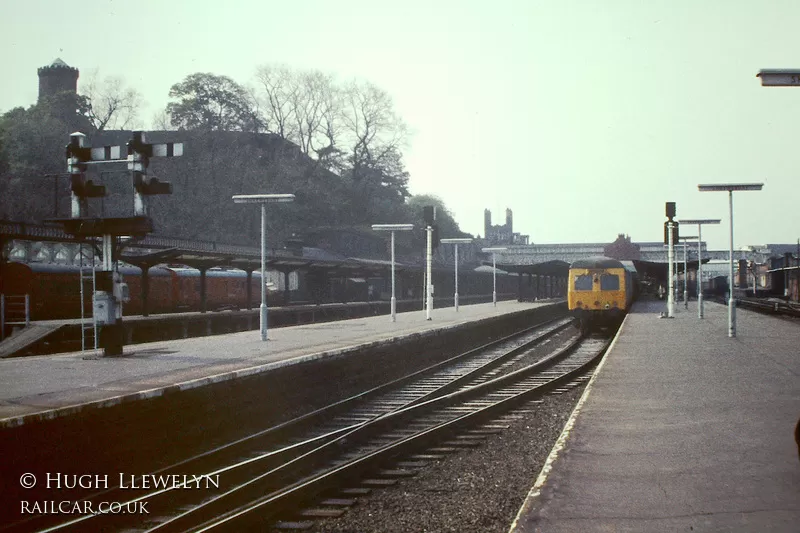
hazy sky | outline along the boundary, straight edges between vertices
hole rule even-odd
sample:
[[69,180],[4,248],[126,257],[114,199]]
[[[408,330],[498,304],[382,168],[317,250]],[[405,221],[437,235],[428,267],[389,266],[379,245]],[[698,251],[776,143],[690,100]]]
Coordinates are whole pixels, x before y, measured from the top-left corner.
[[492,209],[494,223],[503,223],[506,206],[514,211],[514,231],[530,234],[532,243],[611,242],[618,233],[628,233],[635,242],[661,240],[665,201],[677,201],[678,218],[722,218],[723,225],[706,227],[702,235],[713,248],[728,248],[728,205],[726,193],[699,193],[697,183],[764,182],[764,191],[734,193],[735,245],[796,242],[800,232],[800,88],[764,88],[755,76],[761,68],[800,67],[800,3],[795,0],[678,0],[368,1],[104,1],[0,0],[0,64],[4,77],[0,91],[0,111],[33,104],[38,96],[36,69],[59,57],[85,74],[97,67],[101,76],[120,75],[141,92],[148,106],[141,115],[146,120],[167,104],[169,87],[195,71],[226,75],[247,86],[259,65],[276,63],[331,72],[344,82],[355,77],[373,82],[392,95],[397,111],[414,132],[405,153],[412,194],[431,193],[442,197],[464,230],[483,235],[483,209]]

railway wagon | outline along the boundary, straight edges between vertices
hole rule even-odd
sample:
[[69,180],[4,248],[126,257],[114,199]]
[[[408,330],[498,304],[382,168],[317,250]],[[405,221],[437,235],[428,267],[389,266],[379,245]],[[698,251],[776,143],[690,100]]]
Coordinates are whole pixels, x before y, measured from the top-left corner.
[[621,322],[625,314],[629,310],[636,293],[636,272],[632,264],[627,265],[620,261],[605,257],[595,257],[576,261],[571,264],[568,276],[568,307],[571,314],[580,320],[581,328],[588,329],[595,327],[614,326]]
[[[73,265],[9,262],[4,265],[1,291],[8,296],[29,295],[31,320],[50,320],[80,318],[81,314],[81,290],[79,268]],[[168,313],[200,310],[200,272],[194,269],[159,266],[148,269],[149,282],[147,306],[150,313]],[[215,310],[247,307],[247,277],[244,271],[209,269],[206,274],[206,310]],[[123,313],[128,316],[141,314],[143,310],[141,295],[141,270],[136,267],[120,267],[119,271],[129,290],[130,300],[123,304]],[[251,281],[251,306],[257,307],[260,300],[260,273],[254,272]],[[282,293],[268,282],[268,305],[279,305],[282,301]],[[91,313],[91,281],[84,281],[84,312],[88,317]]]

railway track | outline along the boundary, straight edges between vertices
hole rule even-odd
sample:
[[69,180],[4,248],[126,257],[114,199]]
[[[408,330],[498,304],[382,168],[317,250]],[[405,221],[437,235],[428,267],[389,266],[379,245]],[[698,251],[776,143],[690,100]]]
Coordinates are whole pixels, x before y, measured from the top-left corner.
[[736,303],[737,307],[741,307],[747,309],[770,315],[775,315],[785,317],[800,318],[800,305],[794,304],[790,302],[780,301],[776,299],[769,300],[763,299],[741,298],[737,298]]
[[[514,408],[577,378],[603,353],[608,343],[608,339],[592,338],[582,340],[576,337],[536,363],[480,383],[470,384],[450,394],[384,416],[354,430],[346,436],[347,442],[343,445],[337,441],[304,457],[309,474],[291,485],[281,487],[190,529],[194,532],[259,530],[282,525],[274,522],[289,510],[323,495],[361,484],[364,476],[374,476],[367,482],[374,485],[390,484],[394,476],[410,475],[409,470],[385,470],[383,466],[406,456],[411,459],[428,456],[422,452],[437,453],[453,451],[446,446],[472,445],[482,432],[481,426]],[[329,449],[338,446],[347,448],[346,453],[331,454]],[[271,487],[262,485],[256,492]]]
[[[147,491],[113,489],[93,496],[94,500],[115,500],[146,505],[149,515],[90,515],[59,524],[31,522],[13,525],[1,531],[76,531],[97,530],[118,531],[203,531],[213,529],[240,530],[243,522],[267,520],[357,476],[392,456],[423,448],[435,440],[525,399],[533,391],[542,392],[585,368],[604,349],[602,340],[581,340],[568,319],[552,321],[470,351],[429,368],[184,461],[152,475],[156,476],[189,475],[190,488],[198,478],[207,482],[199,491],[173,486]],[[549,349],[551,353],[543,358],[530,353]]]

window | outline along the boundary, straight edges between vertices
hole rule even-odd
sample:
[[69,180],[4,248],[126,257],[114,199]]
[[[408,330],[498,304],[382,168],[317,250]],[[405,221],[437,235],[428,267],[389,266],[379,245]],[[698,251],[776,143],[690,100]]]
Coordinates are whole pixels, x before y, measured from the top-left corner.
[[577,291],[592,291],[592,275],[578,275],[575,277],[574,288]]
[[600,277],[600,286],[601,290],[606,291],[614,291],[619,290],[620,286],[619,280],[619,276],[611,274],[602,274]]

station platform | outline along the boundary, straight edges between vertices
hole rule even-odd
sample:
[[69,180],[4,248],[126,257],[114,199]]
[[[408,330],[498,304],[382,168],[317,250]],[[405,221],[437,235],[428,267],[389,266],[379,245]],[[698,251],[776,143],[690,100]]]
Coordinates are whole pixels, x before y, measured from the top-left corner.
[[659,319],[665,302],[637,302],[605,358],[597,370],[512,525],[510,533],[716,531],[797,533],[800,529],[800,462],[793,434],[800,412],[800,329],[798,323],[737,309],[737,338],[727,337],[727,307],[706,302],[704,319],[698,319],[696,303],[691,302],[687,311],[679,302],[675,319]]
[[284,366],[335,355],[358,348],[383,345],[423,335],[436,330],[444,330],[557,303],[562,300],[545,300],[535,303],[503,302],[460,306],[458,313],[452,308],[433,309],[431,321],[427,321],[423,310],[399,313],[394,323],[388,315],[269,329],[269,341],[261,341],[259,330],[231,334],[166,341],[126,346],[121,356],[101,357],[102,350],[0,360],[0,429],[13,427],[76,413],[86,409],[108,407],[125,402],[155,398],[165,393],[185,390],[270,371]]

